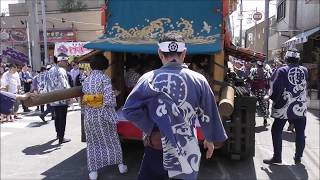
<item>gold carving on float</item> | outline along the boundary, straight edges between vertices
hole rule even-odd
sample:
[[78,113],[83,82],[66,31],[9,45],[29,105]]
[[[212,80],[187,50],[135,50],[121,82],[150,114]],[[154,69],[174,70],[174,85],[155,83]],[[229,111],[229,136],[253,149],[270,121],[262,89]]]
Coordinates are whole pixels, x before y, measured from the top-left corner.
[[106,37],[95,42],[104,42],[126,44],[154,44],[158,43],[158,40],[161,35],[166,32],[174,32],[182,35],[185,39],[186,43],[197,44],[211,44],[215,42],[217,38],[220,38],[220,34],[210,35],[209,34],[212,30],[212,26],[207,23],[209,22],[203,21],[203,28],[199,31],[203,34],[207,32],[208,36],[200,36],[198,32],[196,35],[192,25],[194,21],[189,21],[185,19],[181,18],[176,22],[174,24],[170,18],[159,18],[159,19],[152,21],[145,19],[146,22],[149,22],[149,25],[140,27],[140,24],[134,27],[127,30],[122,27],[117,23],[114,24],[111,29],[112,31],[108,32],[108,35],[114,37]]

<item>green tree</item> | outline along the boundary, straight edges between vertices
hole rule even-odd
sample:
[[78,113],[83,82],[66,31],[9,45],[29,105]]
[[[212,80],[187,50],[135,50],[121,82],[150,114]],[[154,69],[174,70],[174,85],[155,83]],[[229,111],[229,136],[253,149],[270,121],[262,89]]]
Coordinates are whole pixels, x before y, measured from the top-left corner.
[[87,7],[87,5],[82,1],[84,0],[58,0],[59,6],[60,6],[60,10],[64,12],[68,12],[79,11]]

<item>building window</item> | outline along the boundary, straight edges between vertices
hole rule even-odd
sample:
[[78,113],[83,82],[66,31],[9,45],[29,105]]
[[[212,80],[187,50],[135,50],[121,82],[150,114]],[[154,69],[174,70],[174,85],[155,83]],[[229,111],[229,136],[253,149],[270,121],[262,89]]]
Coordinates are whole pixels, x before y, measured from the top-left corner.
[[277,8],[277,21],[279,21],[285,18],[285,16],[286,10],[285,12],[286,6],[286,0],[285,0],[280,3],[279,4]]

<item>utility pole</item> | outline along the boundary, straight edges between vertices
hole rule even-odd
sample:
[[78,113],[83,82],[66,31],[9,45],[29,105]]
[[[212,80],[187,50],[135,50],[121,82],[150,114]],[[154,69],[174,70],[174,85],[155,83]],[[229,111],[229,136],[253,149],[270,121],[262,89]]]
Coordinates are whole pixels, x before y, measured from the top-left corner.
[[267,63],[268,59],[268,46],[269,30],[269,0],[265,0],[265,13],[264,17],[265,15],[264,26],[264,43],[263,50],[264,48],[264,53],[266,56],[265,62],[266,61]]
[[30,42],[31,44],[30,40],[31,42],[30,35],[30,26],[28,21],[26,20],[25,20],[27,35],[28,50],[28,56],[29,60],[28,63],[31,67],[32,65],[32,61],[31,63],[32,57],[31,46]]
[[41,4],[42,18],[42,23],[43,27],[42,25],[43,34],[44,50],[45,54],[44,59],[44,64],[47,64],[48,62],[48,55],[47,40],[47,34],[46,21],[46,17],[45,4],[44,0],[41,0]]
[[234,28],[235,30],[234,25],[234,16],[231,16],[232,32],[232,39],[233,41],[235,36],[234,35]]
[[[254,39],[253,43],[254,53],[255,53],[256,48],[256,44],[257,30],[257,20],[253,20],[255,21],[255,26]],[[255,11],[256,13],[257,11],[257,6]]]
[[242,0],[240,0],[240,36],[239,34],[240,40],[240,47],[242,47],[242,28],[243,14],[243,4]]
[[31,39],[31,46],[32,52],[31,63],[34,70],[40,70],[41,62],[40,48],[39,33],[39,20],[38,15],[37,0],[26,0],[26,1],[28,8],[28,12],[29,16],[28,17],[29,27],[32,27],[32,30],[30,31]]

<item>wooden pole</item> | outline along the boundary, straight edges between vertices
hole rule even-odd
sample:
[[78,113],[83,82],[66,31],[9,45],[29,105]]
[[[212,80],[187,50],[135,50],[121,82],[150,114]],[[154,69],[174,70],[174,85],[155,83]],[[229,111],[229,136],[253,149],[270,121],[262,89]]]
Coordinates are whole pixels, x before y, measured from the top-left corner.
[[79,97],[83,95],[82,90],[82,86],[78,86],[72,88],[54,91],[48,93],[38,94],[24,101],[22,101],[23,104],[28,107],[51,103],[57,101],[64,100],[72,98]]
[[229,116],[233,113],[234,107],[234,96],[235,92],[233,88],[231,86],[227,86],[222,89],[220,99],[222,100],[219,102],[219,106],[218,106],[220,114],[223,117],[231,117]]
[[[215,64],[213,64],[213,79],[217,81],[223,82],[224,80],[225,74],[224,63],[224,52],[222,51],[214,55],[214,60]],[[221,86],[219,85],[214,85],[214,87],[213,91],[215,92],[219,92],[221,88]]]

